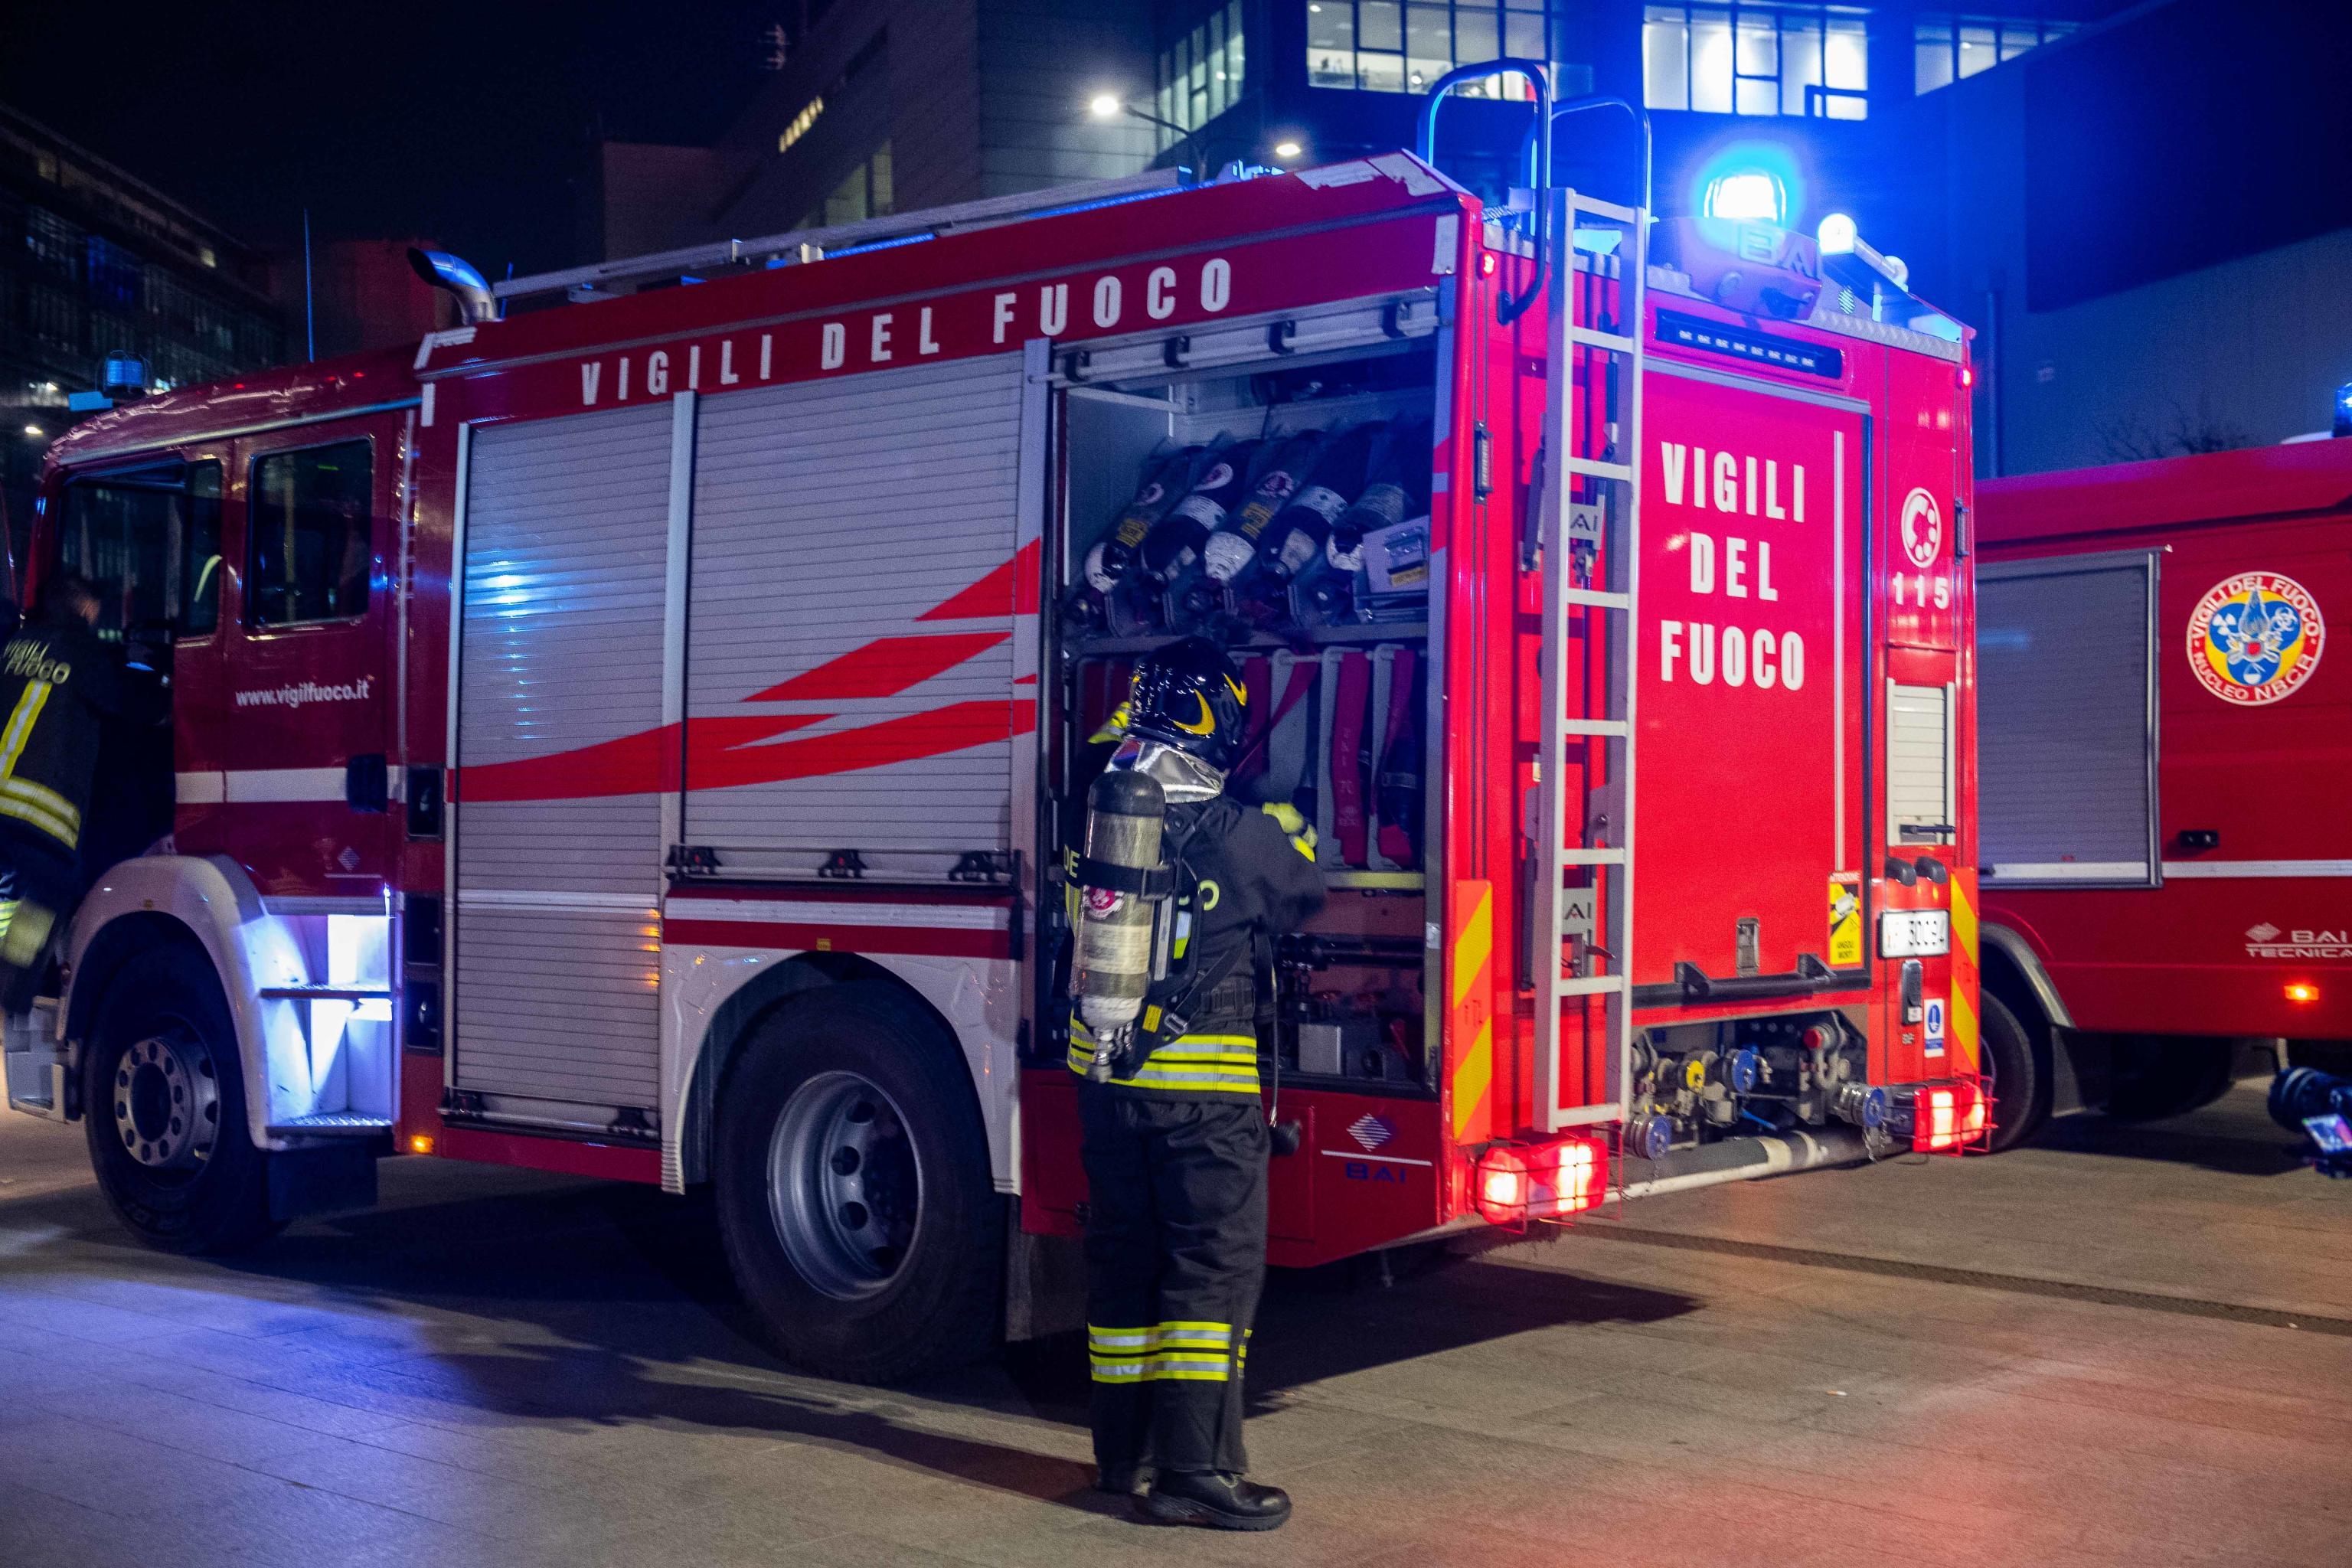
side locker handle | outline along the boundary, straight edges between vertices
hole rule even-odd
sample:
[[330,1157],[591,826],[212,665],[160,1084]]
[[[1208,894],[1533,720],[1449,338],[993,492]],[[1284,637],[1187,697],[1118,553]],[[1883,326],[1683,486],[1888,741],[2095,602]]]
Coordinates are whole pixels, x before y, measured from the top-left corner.
[[354,811],[379,814],[387,812],[389,805],[389,773],[386,757],[380,752],[351,756],[346,766],[345,794],[348,805]]
[[405,804],[406,833],[411,839],[433,839],[442,837],[444,830],[444,797],[443,771],[438,765],[410,766],[406,775]]

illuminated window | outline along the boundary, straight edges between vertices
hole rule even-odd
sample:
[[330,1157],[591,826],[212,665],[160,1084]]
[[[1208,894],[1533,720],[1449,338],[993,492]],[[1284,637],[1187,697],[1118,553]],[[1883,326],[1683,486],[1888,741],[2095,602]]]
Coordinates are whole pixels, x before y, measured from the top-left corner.
[[[1550,61],[1565,56],[1557,35],[1548,38],[1545,0],[1454,0],[1450,3],[1407,3],[1403,0],[1307,0],[1307,71],[1310,86],[1380,91],[1422,92],[1454,67],[1511,56]],[[1485,79],[1458,89],[1465,95],[1531,100],[1533,85],[1517,76]]]
[[[1231,0],[1159,54],[1157,86],[1152,113],[1185,132],[1195,131],[1241,99],[1246,68],[1241,0]],[[1156,127],[1160,148],[1177,141],[1178,131]]]
[[786,152],[810,130],[824,108],[824,100],[821,96],[812,100],[793,120],[780,135],[778,144],[779,153]]
[[1644,99],[1649,109],[1761,116],[1784,115],[1862,120],[1867,110],[1867,35],[1863,15],[1848,6],[1745,5],[1652,5],[1645,7],[1643,29]]
[[1915,93],[1924,94],[1991,68],[2076,30],[2074,23],[2003,20],[1949,14],[1916,21],[1915,27]]

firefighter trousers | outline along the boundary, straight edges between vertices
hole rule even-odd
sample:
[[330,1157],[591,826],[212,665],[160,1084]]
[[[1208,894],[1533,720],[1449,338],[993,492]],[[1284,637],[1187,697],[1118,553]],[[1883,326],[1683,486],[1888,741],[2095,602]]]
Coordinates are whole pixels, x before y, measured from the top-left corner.
[[78,900],[82,888],[79,860],[48,836],[9,825],[0,829],[0,1010],[13,1016],[29,1012],[46,974],[50,944],[59,923]]
[[1170,1473],[1246,1470],[1242,1429],[1246,1345],[1264,1279],[1266,1241],[1268,1133],[1256,1095],[1213,1093],[1156,1098],[1086,1083],[1079,1089],[1083,1161],[1089,1186],[1087,1245],[1093,1436],[1097,1463],[1108,1470],[1147,1463]]

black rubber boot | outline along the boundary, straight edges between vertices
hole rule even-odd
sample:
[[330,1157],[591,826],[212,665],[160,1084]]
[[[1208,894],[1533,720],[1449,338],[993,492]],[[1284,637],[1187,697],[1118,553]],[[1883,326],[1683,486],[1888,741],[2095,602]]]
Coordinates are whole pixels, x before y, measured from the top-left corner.
[[1159,1475],[1142,1499],[1144,1512],[1159,1521],[1237,1531],[1270,1531],[1280,1527],[1291,1515],[1291,1500],[1282,1489],[1253,1483],[1237,1475],[1219,1471]]

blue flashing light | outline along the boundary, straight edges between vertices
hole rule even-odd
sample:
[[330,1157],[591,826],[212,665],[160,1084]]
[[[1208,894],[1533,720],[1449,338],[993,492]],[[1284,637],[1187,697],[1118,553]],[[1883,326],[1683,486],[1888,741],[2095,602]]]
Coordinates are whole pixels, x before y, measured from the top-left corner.
[[2333,435],[2339,437],[2352,437],[2352,384],[2346,384],[2336,391]]
[[1703,215],[1710,218],[1785,225],[1788,207],[1785,184],[1776,176],[1761,170],[1745,170],[1720,174],[1706,183],[1702,205]]
[[1809,179],[1799,150],[1782,142],[1741,134],[1708,147],[1689,167],[1690,209],[1700,216],[1738,222],[1762,223],[1783,228],[1807,215]]
[[1854,218],[1846,214],[1833,212],[1824,216],[1817,226],[1817,239],[1820,251],[1824,255],[1852,254],[1859,236]]

